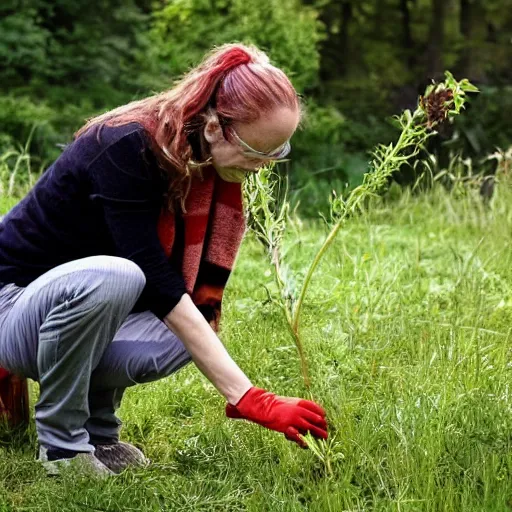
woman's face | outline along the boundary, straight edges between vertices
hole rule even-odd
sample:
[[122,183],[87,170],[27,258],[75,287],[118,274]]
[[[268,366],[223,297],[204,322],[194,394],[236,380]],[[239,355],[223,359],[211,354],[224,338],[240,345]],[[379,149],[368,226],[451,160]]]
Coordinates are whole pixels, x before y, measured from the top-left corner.
[[[214,116],[207,121],[204,131],[205,137],[210,146],[210,151],[214,166],[222,177],[228,181],[241,181],[247,172],[254,172],[267,163],[275,159],[281,152],[275,150],[283,149],[285,153],[287,147],[283,147],[291,137],[297,128],[300,118],[300,111],[287,108],[280,108],[263,115],[255,122],[245,124],[241,123],[236,123],[223,129],[219,124],[218,119]],[[271,154],[273,156],[261,155],[257,153]],[[248,147],[255,151],[251,151]]]

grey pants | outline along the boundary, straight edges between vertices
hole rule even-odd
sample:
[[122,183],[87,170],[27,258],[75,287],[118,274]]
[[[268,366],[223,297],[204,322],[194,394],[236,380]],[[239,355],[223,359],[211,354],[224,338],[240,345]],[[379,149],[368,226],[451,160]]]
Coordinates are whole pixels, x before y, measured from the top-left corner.
[[181,341],[151,312],[129,314],[145,285],[145,276],[138,266],[129,260],[108,256],[94,256],[63,264],[45,273],[25,288],[9,284],[0,289],[0,366],[18,375],[27,377],[40,382],[40,396],[35,408],[36,425],[39,442],[44,445],[79,451],[93,451],[95,444],[114,442],[118,439],[121,423],[115,414],[125,389],[130,386],[166,377],[192,360]]

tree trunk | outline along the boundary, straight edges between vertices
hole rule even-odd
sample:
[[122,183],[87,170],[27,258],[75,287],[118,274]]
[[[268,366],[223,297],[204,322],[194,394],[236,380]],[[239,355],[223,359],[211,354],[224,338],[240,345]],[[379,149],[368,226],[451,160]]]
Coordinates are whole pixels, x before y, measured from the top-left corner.
[[412,35],[411,26],[411,16],[409,6],[409,0],[400,0],[400,4],[399,6],[401,14],[402,26],[402,47],[403,47],[409,69],[414,68],[416,59],[415,58],[414,43]]
[[446,0],[432,0],[432,10],[429,33],[427,52],[426,72],[429,79],[437,79],[441,77],[444,70],[443,67],[444,30],[446,7]]
[[350,42],[349,33],[350,27],[353,17],[353,6],[351,0],[341,0],[339,1],[329,2],[322,11],[319,19],[325,24],[328,36],[321,49],[321,58],[322,62],[320,75],[322,81],[327,81],[338,78],[345,75],[348,71],[351,57],[350,52]]
[[340,62],[342,74],[346,74],[348,70],[350,58],[350,46],[349,29],[353,16],[353,6],[351,1],[343,1],[341,8],[341,24],[338,41],[339,41],[338,46],[341,58]]
[[485,53],[483,49],[488,35],[488,27],[485,14],[485,8],[482,0],[460,0],[460,31],[464,39],[464,46],[460,57],[458,66],[461,76],[466,77],[475,82],[481,82],[485,81]]

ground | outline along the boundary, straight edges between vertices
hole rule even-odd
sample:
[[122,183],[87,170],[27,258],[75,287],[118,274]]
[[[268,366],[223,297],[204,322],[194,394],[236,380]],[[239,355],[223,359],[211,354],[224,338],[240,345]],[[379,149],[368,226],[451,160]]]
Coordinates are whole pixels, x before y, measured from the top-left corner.
[[[408,194],[376,205],[373,213],[348,223],[316,272],[306,303],[302,328],[312,379],[312,396],[327,409],[332,442],[332,476],[310,450],[302,450],[277,433],[243,421],[228,420],[224,415],[224,401],[192,364],[167,380],[130,389],[119,413],[125,424],[122,437],[143,448],[153,462],[151,469],[131,471],[101,483],[71,474],[52,481],[34,461],[36,441],[33,426],[28,433],[3,433],[0,448],[0,511],[298,511],[504,511],[512,509],[512,393],[509,388],[511,378],[512,288],[512,196],[502,186],[493,204],[487,207],[471,195],[455,198],[440,190],[414,198]],[[250,235],[245,241],[225,297],[222,339],[254,384],[282,395],[307,396],[300,374],[298,357],[281,311],[268,298],[266,287],[273,291],[273,280],[266,253]],[[288,231],[290,269],[299,280],[325,231],[320,224],[306,223]]]

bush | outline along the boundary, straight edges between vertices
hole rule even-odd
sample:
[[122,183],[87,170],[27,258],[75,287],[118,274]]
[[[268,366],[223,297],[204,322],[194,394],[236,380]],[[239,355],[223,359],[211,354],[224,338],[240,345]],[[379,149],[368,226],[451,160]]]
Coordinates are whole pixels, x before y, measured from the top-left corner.
[[[69,143],[73,137],[73,133],[84,124],[86,119],[108,108],[99,98],[96,102],[94,97],[87,97],[73,98],[73,92],[70,88],[63,90],[58,102],[53,103],[49,101],[35,101],[30,96],[12,94],[0,97],[0,151],[5,151],[9,148],[25,143],[31,131],[35,128],[31,145],[32,156],[41,163],[48,163],[56,159],[61,151],[61,145]],[[112,101],[116,99],[120,104],[131,99],[104,89],[104,96]],[[58,92],[54,89],[52,96],[57,98]],[[114,102],[109,106],[115,106]]]
[[512,145],[512,123],[510,123],[510,114],[512,110],[512,86],[495,87],[483,86],[479,94],[472,99],[466,115],[460,117],[455,124],[454,136],[445,144],[454,151],[462,153],[468,156],[484,158],[487,154],[494,152],[497,147],[505,149]]
[[57,113],[44,102],[37,103],[27,96],[21,96],[10,95],[6,96],[0,96],[0,125],[3,129],[0,133],[0,149],[4,151],[9,148],[26,141],[34,127],[37,127],[33,140],[32,147],[32,151],[42,159],[48,155],[50,146],[56,142],[58,135],[53,126],[57,119]]

